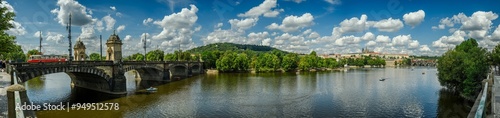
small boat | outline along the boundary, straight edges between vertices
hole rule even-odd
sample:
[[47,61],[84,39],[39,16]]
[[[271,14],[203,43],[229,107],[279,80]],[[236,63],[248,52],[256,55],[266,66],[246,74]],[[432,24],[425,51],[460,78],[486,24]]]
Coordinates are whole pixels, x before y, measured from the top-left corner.
[[422,74],[425,74],[425,72],[422,72]]
[[145,90],[149,92],[154,92],[158,90],[156,89],[158,88],[150,87]]
[[383,78],[379,79],[379,81],[385,81],[386,79],[387,78]]

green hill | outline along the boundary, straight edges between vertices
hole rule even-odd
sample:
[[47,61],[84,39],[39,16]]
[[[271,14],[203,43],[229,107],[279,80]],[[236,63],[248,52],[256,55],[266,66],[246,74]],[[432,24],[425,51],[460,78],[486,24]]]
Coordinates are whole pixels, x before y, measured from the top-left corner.
[[197,47],[186,51],[186,52],[195,53],[199,54],[205,51],[228,51],[243,52],[247,50],[250,51],[254,51],[260,53],[271,52],[274,50],[276,50],[285,53],[285,54],[290,52],[283,51],[272,47],[266,46],[253,45],[243,44],[225,43],[213,43],[215,44],[210,44],[203,46]]

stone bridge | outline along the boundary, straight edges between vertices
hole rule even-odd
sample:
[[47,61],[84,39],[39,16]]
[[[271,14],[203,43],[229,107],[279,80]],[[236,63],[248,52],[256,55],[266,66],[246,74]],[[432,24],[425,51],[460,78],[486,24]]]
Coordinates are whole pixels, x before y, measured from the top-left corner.
[[418,59],[416,60],[412,60],[411,62],[411,66],[436,66],[436,61],[434,60]]
[[178,80],[202,73],[204,72],[202,62],[172,61],[126,61],[122,62],[114,61],[75,61],[70,63],[66,62],[62,63],[12,63],[8,66],[11,66],[10,75],[15,75],[18,77],[17,82],[22,83],[39,76],[47,74],[63,72],[68,74],[75,86],[89,89],[112,94],[126,94],[126,83],[125,72],[134,71],[141,78],[140,83],[140,87],[148,87],[152,85],[157,85],[150,82],[159,83],[163,83]]

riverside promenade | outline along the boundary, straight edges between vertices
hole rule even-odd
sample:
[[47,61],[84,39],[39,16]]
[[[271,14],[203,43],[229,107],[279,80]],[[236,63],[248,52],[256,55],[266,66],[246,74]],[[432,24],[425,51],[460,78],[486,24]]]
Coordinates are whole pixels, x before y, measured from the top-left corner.
[[6,91],[8,86],[10,86],[10,75],[8,73],[4,72],[0,72],[0,118],[6,118],[7,116],[8,109],[7,104],[7,95],[6,97],[7,92]]

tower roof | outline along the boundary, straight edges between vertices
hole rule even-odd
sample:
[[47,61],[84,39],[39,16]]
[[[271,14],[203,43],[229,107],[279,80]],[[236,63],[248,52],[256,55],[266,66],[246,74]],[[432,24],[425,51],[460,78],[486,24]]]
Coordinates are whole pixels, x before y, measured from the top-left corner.
[[116,33],[115,31],[108,39],[106,43],[107,44],[122,44],[122,42],[119,37]]
[[74,49],[86,49],[86,48],[83,42],[79,39],[79,41],[78,39],[74,46]]

